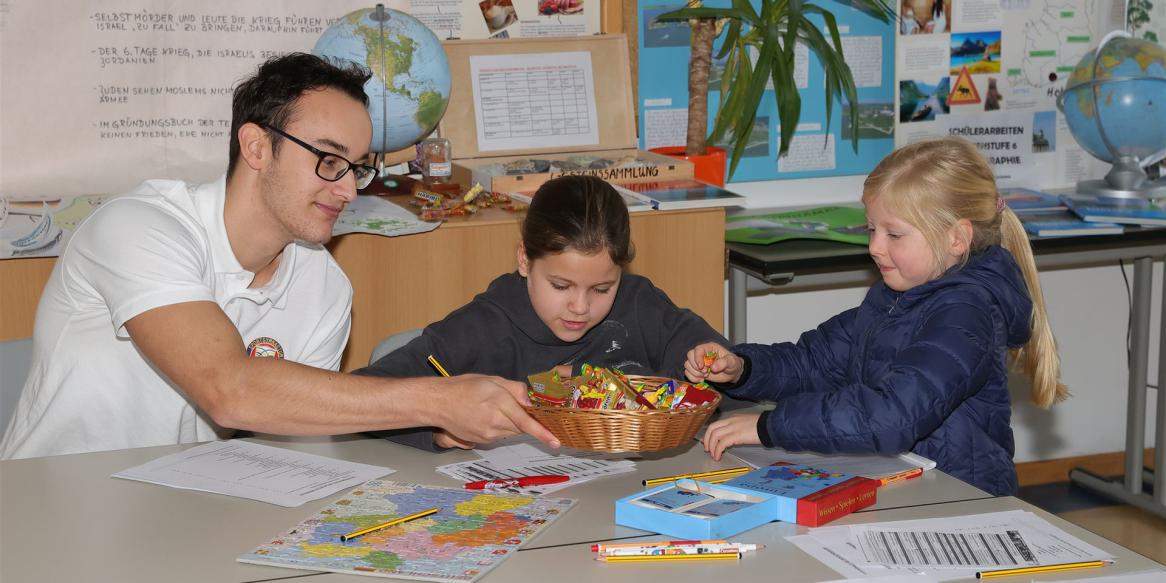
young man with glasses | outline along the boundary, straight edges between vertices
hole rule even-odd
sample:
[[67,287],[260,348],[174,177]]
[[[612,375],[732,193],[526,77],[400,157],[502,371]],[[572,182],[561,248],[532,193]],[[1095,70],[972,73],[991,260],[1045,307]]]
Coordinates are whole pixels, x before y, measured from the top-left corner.
[[31,373],[0,449],[5,459],[211,440],[229,435],[235,429],[292,435],[324,435],[419,426],[439,427],[468,442],[485,442],[524,431],[557,446],[554,437],[520,408],[526,391],[523,384],[474,374],[451,378],[389,379],[336,373],[350,328],[351,285],[324,247],[337,217],[375,175],[374,169],[357,162],[367,156],[372,130],[363,86],[369,74],[360,68],[343,69],[312,55],[294,54],[272,59],[235,89],[228,174],[204,186],[156,179],[106,203],[78,228],[59,259],[38,306]]

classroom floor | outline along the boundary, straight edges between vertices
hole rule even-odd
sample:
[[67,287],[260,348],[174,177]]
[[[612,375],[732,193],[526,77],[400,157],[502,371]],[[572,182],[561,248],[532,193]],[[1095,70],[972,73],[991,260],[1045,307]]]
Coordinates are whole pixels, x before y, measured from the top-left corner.
[[1068,481],[1043,485],[1022,487],[1019,494],[1020,498],[1083,528],[1117,543],[1160,563],[1166,564],[1166,520],[1137,508],[1097,495]]

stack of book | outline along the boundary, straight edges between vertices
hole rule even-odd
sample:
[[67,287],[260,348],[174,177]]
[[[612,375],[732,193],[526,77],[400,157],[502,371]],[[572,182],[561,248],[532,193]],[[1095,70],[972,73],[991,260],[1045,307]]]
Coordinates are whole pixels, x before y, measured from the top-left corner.
[[1070,196],[1063,196],[1062,201],[1075,215],[1088,222],[1127,224],[1149,226],[1166,226],[1166,199],[1124,199]]
[[625,198],[636,199],[656,210],[674,210],[719,207],[730,207],[743,206],[746,201],[745,197],[714,185],[691,179],[676,179],[645,182],[612,184]]
[[1021,188],[1001,189],[1000,193],[1006,204],[1018,217],[1029,235],[1040,237],[1053,237],[1121,234],[1124,230],[1122,226],[1109,221],[1095,222],[1087,221],[1072,212],[1059,196],[1034,190]]

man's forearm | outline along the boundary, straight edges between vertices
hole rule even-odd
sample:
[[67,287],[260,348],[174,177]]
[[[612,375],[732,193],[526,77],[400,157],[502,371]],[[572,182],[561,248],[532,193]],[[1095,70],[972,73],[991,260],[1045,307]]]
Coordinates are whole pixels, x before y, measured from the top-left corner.
[[436,395],[435,378],[396,379],[360,376],[320,369],[286,361],[259,359],[248,359],[237,365],[238,370],[216,381],[227,385],[216,391],[221,397],[206,405],[206,412],[220,425],[231,428],[289,435],[325,435],[434,425],[438,422],[433,407]]

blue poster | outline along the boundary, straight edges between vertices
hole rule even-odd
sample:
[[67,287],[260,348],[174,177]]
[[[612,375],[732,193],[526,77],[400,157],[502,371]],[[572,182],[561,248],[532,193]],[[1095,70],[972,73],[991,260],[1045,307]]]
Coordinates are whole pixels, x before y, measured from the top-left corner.
[[[856,82],[859,112],[859,148],[856,153],[850,142],[853,129],[844,115],[852,105],[836,101],[828,124],[826,118],[824,74],[817,57],[800,44],[797,53],[796,74],[802,104],[801,117],[787,156],[778,159],[778,122],[775,97],[770,89],[762,99],[748,146],[730,182],[867,174],[894,147],[894,25],[858,9],[845,0],[823,0],[817,3],[836,16],[844,54]],[[687,74],[689,58],[690,32],[686,22],[658,22],[655,16],[685,6],[683,1],[640,0],[638,58],[639,134],[641,148],[683,145],[687,115]],[[723,64],[715,62],[722,38],[718,38],[714,47],[714,64],[710,77],[709,130],[711,134],[719,95],[719,86]],[[705,0],[706,7],[726,7],[729,0]]]

